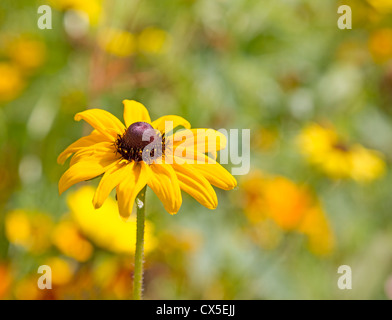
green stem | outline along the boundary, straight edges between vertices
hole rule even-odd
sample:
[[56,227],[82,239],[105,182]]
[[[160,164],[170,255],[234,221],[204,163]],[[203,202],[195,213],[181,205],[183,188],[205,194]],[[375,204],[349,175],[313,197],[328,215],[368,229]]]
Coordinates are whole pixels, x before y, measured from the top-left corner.
[[145,215],[145,202],[146,186],[140,192],[136,198],[137,218],[137,234],[135,256],[134,271],[133,300],[142,300],[143,275],[144,245],[144,237]]

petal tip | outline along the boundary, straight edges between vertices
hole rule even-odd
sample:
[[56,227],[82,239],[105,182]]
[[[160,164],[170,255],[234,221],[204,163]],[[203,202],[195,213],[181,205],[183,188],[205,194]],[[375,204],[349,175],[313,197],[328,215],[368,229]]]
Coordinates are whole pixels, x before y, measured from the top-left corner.
[[76,115],[75,113],[74,120],[76,121],[80,121],[82,118],[80,114],[81,113],[77,113]]

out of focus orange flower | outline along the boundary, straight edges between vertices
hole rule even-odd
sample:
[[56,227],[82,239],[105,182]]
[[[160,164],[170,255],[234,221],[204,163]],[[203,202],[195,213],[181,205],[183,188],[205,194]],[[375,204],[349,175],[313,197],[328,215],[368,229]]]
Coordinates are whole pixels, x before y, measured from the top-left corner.
[[12,281],[12,277],[11,272],[8,266],[4,264],[0,264],[0,300],[5,298],[9,295],[8,294]]
[[265,248],[271,249],[277,246],[281,239],[279,230],[283,232],[293,231],[304,234],[308,237],[309,248],[313,253],[321,255],[330,253],[334,245],[334,237],[325,214],[320,205],[316,197],[304,186],[299,185],[284,177],[280,176],[271,176],[265,175],[260,172],[251,173],[249,178],[244,180],[241,186],[244,191],[244,195],[245,201],[244,206],[245,214],[253,226],[251,230],[252,237]]
[[328,254],[332,251],[335,245],[335,239],[331,231],[328,220],[326,218],[325,214],[320,206],[316,205],[308,210],[298,230],[308,236],[308,242],[309,250],[315,254],[319,255],[323,255]]
[[15,98],[20,94],[25,85],[25,81],[21,73],[19,68],[14,64],[7,62],[0,62],[0,75],[1,73],[0,82],[0,102],[13,100]]
[[311,202],[309,192],[303,187],[297,185],[288,179],[280,176],[273,177],[264,175],[260,172],[252,173],[250,178],[245,181],[242,186],[245,192],[245,213],[251,222],[257,222],[269,218],[275,221],[275,223],[285,230],[291,230],[296,228],[302,219],[306,210],[309,206]]
[[88,240],[83,237],[75,224],[71,221],[65,220],[67,221],[62,221],[54,228],[52,240],[55,246],[64,254],[80,262],[84,262],[88,260],[91,256],[93,252],[93,247]]
[[52,281],[53,285],[60,285],[58,286],[64,285],[70,282],[72,279],[74,275],[75,271],[75,266],[69,261],[63,258],[55,256],[54,256],[52,257],[51,257],[45,261],[45,265],[48,265],[51,269]]
[[37,278],[35,277],[29,277],[20,280],[17,282],[13,290],[15,298],[18,300],[39,300],[43,298],[44,294],[44,290],[40,290],[37,285]]
[[44,63],[46,56],[46,48],[43,42],[36,40],[31,39],[25,35],[20,37],[16,38],[9,41],[6,46],[6,50],[7,54],[12,61],[21,69],[25,72],[30,72],[39,67]]
[[265,209],[267,212],[269,217],[273,220],[284,230],[292,230],[296,228],[302,220],[311,202],[309,193],[306,189],[283,177],[273,177],[266,182],[263,192],[263,196],[265,200]]
[[370,35],[369,42],[369,49],[375,61],[380,63],[388,61],[392,58],[392,29],[380,29],[375,31]]

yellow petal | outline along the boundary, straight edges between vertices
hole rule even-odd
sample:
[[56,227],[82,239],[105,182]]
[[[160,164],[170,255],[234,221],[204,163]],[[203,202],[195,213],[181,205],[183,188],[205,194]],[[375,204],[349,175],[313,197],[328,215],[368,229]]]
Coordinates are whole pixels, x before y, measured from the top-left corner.
[[78,113],[74,116],[76,121],[84,120],[97,130],[107,137],[112,140],[116,138],[118,134],[122,135],[124,133],[125,129],[124,125],[114,116],[110,113],[104,110],[100,109],[91,109]]
[[[185,148],[181,147],[177,147],[174,149],[173,158],[173,162],[181,165],[182,164],[186,163],[187,164],[197,164],[195,163],[204,164],[211,164],[216,163],[216,160],[207,156],[207,155],[197,152],[195,152],[193,148]],[[167,155],[171,155],[168,152]],[[171,159],[169,156],[167,159]]]
[[74,153],[85,147],[88,147],[97,143],[108,140],[106,136],[102,135],[99,131],[95,130],[93,130],[91,134],[87,136],[81,138],[76,141],[69,146],[58,156],[57,161],[60,164],[64,164],[68,157]]
[[182,203],[182,199],[180,186],[174,170],[170,165],[162,164],[153,164],[149,166],[146,166],[151,172],[149,180],[148,185],[154,192],[162,202],[166,210],[171,214],[176,214],[178,211]]
[[71,166],[80,161],[95,161],[95,159],[99,159],[109,157],[114,160],[120,158],[120,155],[117,155],[115,150],[113,146],[113,142],[99,142],[91,146],[82,148],[74,154],[70,162],[70,166]]
[[129,127],[132,123],[139,122],[144,122],[151,123],[151,120],[148,112],[145,106],[139,102],[138,102],[134,100],[123,100],[124,108],[124,115],[123,115],[126,126]]
[[121,181],[125,180],[126,176],[126,168],[127,163],[121,161],[115,165],[105,172],[95,192],[93,200],[93,204],[96,209],[100,208],[110,193]]
[[231,190],[237,186],[237,182],[235,178],[222,166],[218,163],[212,164],[195,164],[191,166],[202,174],[211,184],[221,189],[227,190]]
[[206,153],[210,152],[215,154],[215,152],[223,149],[226,147],[227,141],[226,136],[218,131],[211,129],[202,129],[190,129],[177,131],[171,138],[174,146],[180,146],[189,148],[191,147],[201,153]]
[[216,209],[218,202],[216,194],[210,183],[197,171],[190,166],[192,165],[185,164],[181,165],[173,164],[173,168],[175,171],[180,184],[180,188],[186,192],[194,198],[200,203],[206,207],[210,209]]
[[133,162],[126,165],[126,169],[124,172],[125,179],[118,185],[116,189],[117,193],[117,197],[119,212],[122,217],[126,219],[131,215],[134,202],[135,202],[136,197],[141,190],[147,183],[149,176],[149,172],[145,169],[146,164],[143,162],[137,163]]
[[[167,132],[166,133],[179,126],[182,126],[186,128],[186,129],[190,129],[191,127],[190,123],[182,117],[174,115],[168,115],[159,118],[156,120],[152,122],[152,127],[156,129],[163,133]],[[166,132],[165,130],[166,121],[170,122]]]
[[61,194],[71,186],[79,182],[89,180],[98,176],[102,174],[112,166],[116,164],[115,159],[111,157],[106,157],[101,159],[95,159],[92,161],[81,161],[76,163],[67,170],[62,176],[59,181],[59,193]]

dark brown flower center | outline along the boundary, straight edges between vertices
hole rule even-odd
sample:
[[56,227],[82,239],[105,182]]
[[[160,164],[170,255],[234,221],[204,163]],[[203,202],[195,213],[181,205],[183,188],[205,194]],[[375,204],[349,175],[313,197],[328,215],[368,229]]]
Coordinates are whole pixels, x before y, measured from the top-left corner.
[[136,122],[130,125],[122,136],[119,135],[115,143],[116,151],[125,159],[131,161],[144,161],[149,163],[162,155],[164,150],[164,136],[163,136],[149,124],[145,122]]

